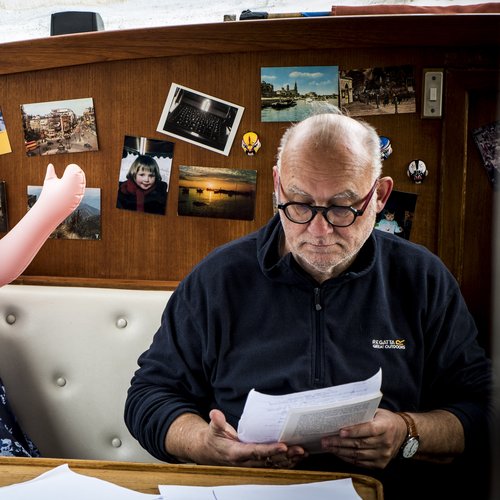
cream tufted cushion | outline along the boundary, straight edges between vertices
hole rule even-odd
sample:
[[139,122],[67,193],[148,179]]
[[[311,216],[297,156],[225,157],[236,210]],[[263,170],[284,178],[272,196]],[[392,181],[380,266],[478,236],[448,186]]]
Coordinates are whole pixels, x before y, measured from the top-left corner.
[[51,457],[149,462],[158,461],[147,453],[129,433],[123,421],[124,403],[130,380],[137,367],[137,358],[149,345],[160,323],[162,312],[172,292],[135,290],[21,285],[6,285],[0,289],[0,377],[4,382],[9,400],[23,428],[39,448],[43,456]]

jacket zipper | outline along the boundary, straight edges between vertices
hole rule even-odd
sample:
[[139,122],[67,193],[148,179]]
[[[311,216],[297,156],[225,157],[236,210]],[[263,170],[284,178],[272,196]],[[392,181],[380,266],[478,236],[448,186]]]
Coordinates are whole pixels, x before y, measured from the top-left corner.
[[317,286],[314,290],[314,296],[315,318],[315,350],[314,371],[313,375],[314,385],[319,384],[320,380],[322,376],[321,363],[321,351],[320,347],[321,333],[321,324],[320,317],[322,309],[321,300],[321,289]]

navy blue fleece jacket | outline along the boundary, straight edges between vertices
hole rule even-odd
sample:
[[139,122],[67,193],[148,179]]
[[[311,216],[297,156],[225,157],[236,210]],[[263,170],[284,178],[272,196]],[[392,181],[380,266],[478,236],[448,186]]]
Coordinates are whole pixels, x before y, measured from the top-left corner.
[[281,223],[275,215],[265,227],[215,250],[196,266],[180,284],[166,306],[160,327],[149,350],[142,354],[127,397],[125,419],[131,432],[147,450],[161,460],[176,461],[164,450],[164,439],[169,426],[176,417],[185,412],[197,413],[206,418],[213,407],[221,410],[236,429],[248,392],[253,388],[264,393],[281,394],[336,385],[368,378],[382,367],[382,407],[394,411],[414,412],[446,408],[460,419],[465,429],[467,446],[476,440],[476,432],[483,430],[487,420],[490,383],[490,364],[476,341],[476,328],[461,295],[457,282],[437,257],[425,248],[400,237],[374,230],[348,272],[319,285],[300,268],[290,254],[280,259],[277,249]]

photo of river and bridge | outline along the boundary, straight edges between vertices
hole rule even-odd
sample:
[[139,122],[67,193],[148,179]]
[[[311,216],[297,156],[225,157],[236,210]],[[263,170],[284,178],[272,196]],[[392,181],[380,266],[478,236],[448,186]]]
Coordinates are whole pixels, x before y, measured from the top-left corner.
[[339,82],[338,78],[339,72],[338,66],[303,66],[299,67],[261,67],[261,122],[298,122],[314,114],[331,111],[339,106]]

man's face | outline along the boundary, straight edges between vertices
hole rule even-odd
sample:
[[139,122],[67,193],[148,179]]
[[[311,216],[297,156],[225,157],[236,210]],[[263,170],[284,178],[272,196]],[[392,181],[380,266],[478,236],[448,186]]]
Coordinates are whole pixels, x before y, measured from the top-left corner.
[[[373,185],[373,175],[370,169],[359,169],[350,150],[337,151],[333,154],[318,153],[310,148],[299,148],[293,147],[282,155],[281,175],[274,171],[276,196],[280,203],[293,201],[319,206],[342,205],[360,209]],[[348,227],[335,227],[328,223],[320,212],[312,220],[304,225],[291,222],[280,209],[280,215],[285,235],[285,253],[290,252],[303,268],[320,282],[339,274],[347,269],[374,228],[376,213],[383,208],[377,187],[362,216],[356,218],[355,222]]]

